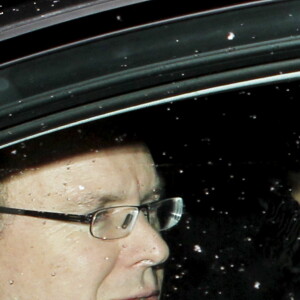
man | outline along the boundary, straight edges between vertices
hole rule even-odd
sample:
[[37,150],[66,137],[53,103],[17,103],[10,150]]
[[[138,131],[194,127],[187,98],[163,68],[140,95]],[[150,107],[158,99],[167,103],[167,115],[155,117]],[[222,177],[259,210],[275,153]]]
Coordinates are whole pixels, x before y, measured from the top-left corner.
[[[0,209],[2,229],[0,237],[0,300],[35,300],[59,299],[70,300],[115,300],[142,299],[155,300],[159,298],[162,281],[162,265],[168,257],[168,248],[155,227],[160,226],[166,229],[176,224],[180,218],[182,205],[179,198],[159,202],[161,183],[156,173],[150,153],[141,143],[119,143],[122,139],[116,138],[113,144],[81,130],[71,130],[65,132],[23,145],[5,152],[12,157],[3,159],[6,171],[2,177],[1,198],[3,203]],[[152,214],[158,209],[167,211],[166,223]],[[142,204],[150,204],[141,208],[134,207]]]

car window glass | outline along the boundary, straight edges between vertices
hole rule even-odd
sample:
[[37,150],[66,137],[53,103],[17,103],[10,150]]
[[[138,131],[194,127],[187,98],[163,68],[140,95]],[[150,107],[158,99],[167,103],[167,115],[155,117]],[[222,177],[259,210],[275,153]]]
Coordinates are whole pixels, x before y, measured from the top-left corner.
[[[299,113],[297,107],[300,86],[299,82],[289,82],[211,95],[206,97],[196,97],[136,111],[91,124],[96,131],[113,123],[112,130],[107,131],[106,135],[114,135],[114,129],[123,133],[116,138],[115,142],[119,143],[131,136],[137,136],[147,144],[152,154],[157,169],[164,182],[166,198],[180,195],[184,200],[185,206],[184,215],[179,225],[163,235],[170,248],[170,257],[166,265],[163,294],[161,299],[297,299],[299,274],[299,204],[300,138]],[[12,159],[18,151],[13,147],[10,154]],[[26,148],[26,142],[16,147],[22,149]],[[79,191],[85,188],[79,183]],[[37,147],[30,151],[40,151]],[[78,143],[86,142],[79,138]],[[26,150],[23,159],[26,161]]]
[[166,271],[164,299],[298,299],[299,240],[299,166],[300,130],[297,106],[299,91],[299,82],[290,82],[189,99],[182,102],[171,103],[139,113],[140,117],[138,124],[146,134],[158,168],[166,180],[167,192],[182,195],[185,201],[185,215],[180,226],[165,236],[171,247],[171,256]]

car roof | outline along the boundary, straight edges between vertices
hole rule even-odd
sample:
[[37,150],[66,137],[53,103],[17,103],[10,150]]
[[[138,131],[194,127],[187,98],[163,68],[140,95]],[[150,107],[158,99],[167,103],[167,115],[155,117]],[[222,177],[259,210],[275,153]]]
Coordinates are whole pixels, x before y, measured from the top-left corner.
[[15,36],[61,23],[76,19],[86,16],[115,9],[142,2],[147,0],[135,0],[111,1],[99,0],[93,1],[71,0],[63,0],[65,1],[55,0],[48,1],[42,0],[37,0],[35,1],[8,1],[2,4],[0,14],[1,40],[7,39]]
[[[36,30],[92,15],[114,10],[118,13],[117,9],[135,5],[136,10],[141,10],[143,22],[152,21],[156,18],[157,20],[168,17],[175,17],[181,14],[189,14],[195,12],[204,11],[236,5],[243,4],[250,5],[257,2],[268,2],[272,0],[259,0],[249,1],[241,0],[205,1],[185,1],[185,6],[175,5],[170,2],[166,1],[132,0],[64,0],[65,1],[57,0],[2,0],[0,7],[0,40],[3,40]],[[116,16],[121,26],[123,22],[126,27],[126,22],[122,21],[122,16]],[[147,13],[143,11],[143,7],[151,10]],[[130,15],[130,18],[136,18],[136,16]],[[145,3],[143,5],[138,4]]]

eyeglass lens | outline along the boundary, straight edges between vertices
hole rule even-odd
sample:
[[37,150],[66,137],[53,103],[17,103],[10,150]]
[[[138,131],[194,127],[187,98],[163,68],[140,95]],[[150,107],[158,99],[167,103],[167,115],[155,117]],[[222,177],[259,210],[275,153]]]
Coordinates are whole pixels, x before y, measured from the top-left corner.
[[181,199],[175,199],[167,199],[160,202],[156,202],[154,206],[150,208],[149,215],[149,221],[150,223],[156,230],[161,231],[167,230],[175,226],[179,221],[181,217],[182,213],[182,204]]
[[[126,237],[132,230],[135,224],[139,211],[139,207],[115,207],[97,212],[93,217],[91,228],[91,233],[94,237],[104,239],[116,239]],[[148,215],[148,221],[156,230],[160,231],[169,229],[177,224],[182,214],[182,199],[178,198],[173,198],[155,202],[149,205],[148,209],[142,208],[144,215]]]
[[94,216],[91,227],[91,232],[93,236],[98,238],[105,239],[115,239],[127,236],[131,231],[133,227],[139,211],[138,208],[130,207],[121,207],[119,208],[109,208],[103,211],[98,212]]

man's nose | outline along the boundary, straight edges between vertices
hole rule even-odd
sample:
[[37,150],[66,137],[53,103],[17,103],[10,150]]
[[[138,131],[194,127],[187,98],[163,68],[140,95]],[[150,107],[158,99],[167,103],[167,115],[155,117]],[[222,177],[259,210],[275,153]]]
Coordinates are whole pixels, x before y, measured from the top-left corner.
[[145,266],[153,266],[161,264],[167,260],[169,256],[169,248],[166,243],[162,238],[159,232],[156,231],[149,223],[145,216],[141,213],[140,213],[133,229],[126,242],[128,243],[128,247],[132,248],[132,251],[134,254],[135,263],[145,264]]

